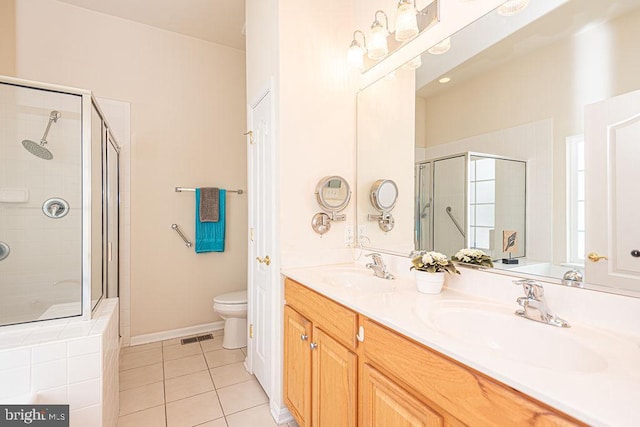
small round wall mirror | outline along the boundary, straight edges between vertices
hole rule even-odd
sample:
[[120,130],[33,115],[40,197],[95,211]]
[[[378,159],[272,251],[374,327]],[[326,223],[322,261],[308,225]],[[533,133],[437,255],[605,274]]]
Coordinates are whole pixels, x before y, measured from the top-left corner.
[[345,179],[339,176],[326,176],[317,183],[315,194],[319,205],[324,212],[320,212],[315,214],[312,220],[312,227],[315,232],[321,235],[329,231],[332,221],[343,221],[346,219],[345,215],[338,215],[338,212],[343,210],[348,206],[351,196],[350,186]]
[[398,188],[394,181],[386,179],[380,179],[375,182],[371,189],[370,198],[371,202],[375,209],[383,213],[391,211],[395,206],[398,194]]
[[337,176],[329,176],[320,180],[316,188],[316,195],[318,203],[322,209],[328,213],[340,212],[348,206],[351,195],[350,187],[344,178]]
[[374,208],[380,212],[380,215],[376,215],[368,214],[368,221],[377,221],[379,226],[383,231],[388,232],[394,229],[395,221],[390,212],[395,206],[398,195],[398,188],[394,181],[386,179],[379,179],[373,185],[370,194],[370,201]]

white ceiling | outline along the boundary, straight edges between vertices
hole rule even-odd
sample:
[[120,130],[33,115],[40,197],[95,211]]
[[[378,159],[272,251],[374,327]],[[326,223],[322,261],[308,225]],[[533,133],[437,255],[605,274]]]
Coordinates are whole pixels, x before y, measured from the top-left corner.
[[90,0],[58,0],[87,9],[156,27],[242,50],[245,50],[245,38],[242,33],[244,23],[245,5],[244,0],[110,0],[106,1]]

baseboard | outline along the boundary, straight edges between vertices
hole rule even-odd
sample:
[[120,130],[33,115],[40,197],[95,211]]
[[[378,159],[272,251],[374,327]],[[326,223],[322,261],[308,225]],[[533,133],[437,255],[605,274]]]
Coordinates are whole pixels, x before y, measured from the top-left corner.
[[198,325],[177,329],[136,336],[132,336],[130,339],[130,346],[132,346],[161,341],[202,333],[224,329],[224,321],[220,321]]
[[291,414],[286,406],[281,407],[276,404],[272,399],[270,402],[270,411],[272,416],[277,424],[280,425],[295,420]]

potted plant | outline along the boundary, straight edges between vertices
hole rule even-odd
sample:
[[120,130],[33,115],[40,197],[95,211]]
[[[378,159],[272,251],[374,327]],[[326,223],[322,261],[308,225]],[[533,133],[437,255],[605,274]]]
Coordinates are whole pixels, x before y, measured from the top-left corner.
[[458,251],[451,259],[462,264],[487,268],[493,267],[493,263],[490,257],[481,250],[475,249],[466,248]]
[[431,251],[419,255],[412,259],[412,266],[409,270],[415,270],[416,285],[419,292],[431,294],[439,294],[444,284],[444,277],[445,273],[454,274],[460,274],[453,263],[443,254],[437,252]]

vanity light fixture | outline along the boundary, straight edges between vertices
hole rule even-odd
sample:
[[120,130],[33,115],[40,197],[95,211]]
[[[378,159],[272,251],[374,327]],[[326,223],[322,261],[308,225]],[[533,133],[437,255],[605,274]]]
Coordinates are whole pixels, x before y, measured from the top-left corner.
[[449,51],[451,47],[451,39],[452,38],[448,37],[445,39],[428,49],[428,52],[434,55],[438,55],[443,54]]
[[[349,65],[362,71],[364,68],[364,55],[367,51],[366,40],[364,33],[360,30],[356,30],[353,34],[353,39],[350,46],[348,50],[348,61]],[[356,36],[357,33],[361,34],[363,41],[362,45],[357,41]]]
[[419,55],[414,58],[406,63],[402,66],[402,69],[408,71],[412,71],[417,69],[422,65],[421,56],[422,55]]
[[419,32],[417,20],[417,12],[415,2],[415,0],[399,0],[397,8],[395,26],[395,39],[400,42],[405,42],[415,37]]
[[[389,34],[388,25],[388,18],[385,12],[381,10],[376,10],[374,17],[374,21],[371,26],[368,50],[367,56],[373,60],[379,60],[385,57],[388,53],[388,47],[387,38]],[[384,27],[377,17],[380,12],[385,17],[385,24]]]
[[529,0],[508,0],[498,7],[497,11],[499,15],[506,16],[511,16],[519,13],[526,8],[529,3]]

